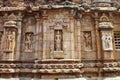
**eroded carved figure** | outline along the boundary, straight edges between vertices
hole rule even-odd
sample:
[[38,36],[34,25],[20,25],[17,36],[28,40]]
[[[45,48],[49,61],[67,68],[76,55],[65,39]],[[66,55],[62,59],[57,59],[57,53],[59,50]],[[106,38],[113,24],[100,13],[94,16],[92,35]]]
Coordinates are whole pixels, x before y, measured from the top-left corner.
[[112,36],[111,32],[107,31],[102,31],[102,41],[103,49],[106,50],[112,50],[113,49],[112,44]]
[[0,48],[1,50],[2,39],[2,35],[3,35],[1,31],[0,34]]
[[29,33],[25,35],[25,50],[31,50],[32,48],[32,35],[33,34]]
[[15,31],[11,30],[8,29],[6,32],[6,49],[12,51],[14,51],[15,45]]
[[62,43],[62,36],[59,30],[58,30],[55,36],[55,45],[56,51],[61,51],[62,49],[62,45],[61,47]]
[[86,51],[87,50],[91,50],[92,48],[92,42],[91,44],[92,40],[91,42],[91,36],[90,32],[84,32],[84,38],[85,42],[84,43]]

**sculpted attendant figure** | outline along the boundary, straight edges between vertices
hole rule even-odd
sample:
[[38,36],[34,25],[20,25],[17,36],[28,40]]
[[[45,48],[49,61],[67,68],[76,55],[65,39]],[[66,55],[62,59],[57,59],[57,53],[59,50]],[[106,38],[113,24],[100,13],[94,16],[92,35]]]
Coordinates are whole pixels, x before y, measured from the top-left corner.
[[61,51],[62,49],[61,45],[62,43],[62,37],[59,30],[58,30],[55,36],[55,39],[56,51]]
[[11,39],[12,38],[11,42],[10,46],[11,45],[10,47],[12,48],[10,49],[14,51],[16,41],[15,43],[15,32],[13,30],[12,35]]
[[7,33],[6,31],[6,49],[9,50],[14,51],[15,45],[15,32],[10,30],[9,29]]
[[92,45],[91,41],[91,37],[90,33],[85,33],[84,35],[85,43],[85,47],[87,50],[91,50],[91,45]]
[[32,38],[31,40],[32,34],[28,34],[26,35],[25,44],[25,49],[27,50],[31,50],[32,48]]
[[103,32],[102,34],[103,36],[102,37],[102,41],[103,49],[106,50],[112,50],[112,38],[111,33],[107,33]]

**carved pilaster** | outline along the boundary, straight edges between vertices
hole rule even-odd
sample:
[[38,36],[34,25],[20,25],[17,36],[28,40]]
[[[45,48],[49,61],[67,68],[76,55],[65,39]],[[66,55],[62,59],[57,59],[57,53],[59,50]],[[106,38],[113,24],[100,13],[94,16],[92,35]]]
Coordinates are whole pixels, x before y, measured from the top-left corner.
[[70,44],[71,48],[70,46],[71,49],[71,52],[70,59],[74,59],[75,58],[74,51],[75,51],[74,48],[74,20],[73,16],[70,16],[70,36],[71,34],[70,38],[71,42],[70,40],[71,46]]
[[43,47],[43,53],[42,58],[45,59],[46,59],[46,52],[47,40],[46,36],[47,30],[47,26],[46,22],[47,24],[47,19],[48,17],[46,11],[47,10],[43,11],[43,15],[42,13],[43,17],[42,15],[43,19],[43,45],[42,43]]
[[36,46],[35,50],[36,48],[35,53],[35,58],[37,59],[41,59],[42,57],[41,53],[42,51],[42,45],[41,47],[42,42],[41,37],[42,39],[42,28],[40,24],[40,14],[38,12],[36,17],[35,15],[36,19],[36,33],[34,34],[38,35],[36,37]]
[[20,58],[20,54],[21,52],[20,51],[21,47],[20,49],[21,45],[21,34],[22,30],[21,32],[22,28],[22,16],[21,12],[19,13],[18,14],[17,18],[19,19],[16,20],[18,28],[18,34],[17,32],[18,36],[17,34],[17,40],[16,53],[16,60],[19,60]]
[[81,60],[81,21],[79,20],[80,21],[76,21],[76,26],[77,24],[76,28],[77,34],[76,32],[77,38],[77,49],[76,58]]
[[96,36],[95,34],[96,38],[96,44],[97,52],[97,56],[96,56],[98,60],[101,60],[101,48],[100,43],[101,45],[100,40],[99,27],[98,28],[99,24],[98,18],[98,14],[97,11],[94,15],[95,21],[95,30]]

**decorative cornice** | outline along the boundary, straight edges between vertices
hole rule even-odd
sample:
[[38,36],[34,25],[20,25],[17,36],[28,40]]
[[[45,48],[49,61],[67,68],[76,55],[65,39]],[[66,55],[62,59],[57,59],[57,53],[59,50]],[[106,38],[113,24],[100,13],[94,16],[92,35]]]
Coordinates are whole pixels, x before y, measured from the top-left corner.
[[[115,11],[119,8],[115,6],[104,6],[106,7],[95,6],[91,4],[90,4],[86,1],[81,2],[77,3],[76,3],[72,1],[67,0],[63,1],[55,2],[57,1],[51,1],[53,2],[48,1],[43,3],[40,1],[41,2],[37,1],[33,2],[28,0],[27,2],[23,1],[22,2],[18,1],[15,1],[13,5],[13,2],[8,2],[5,6],[4,4],[3,6],[4,2],[1,4],[0,11],[20,11],[29,10],[27,11],[31,10],[34,11],[38,11],[42,9],[58,9],[63,8],[72,9],[83,10],[87,12],[90,11],[97,11],[95,10],[100,11]],[[23,5],[20,5],[21,4]]]
[[120,72],[120,67],[118,62],[110,62],[108,63],[104,63],[103,71],[106,72],[116,72],[116,71]]
[[[0,64],[0,73],[17,73],[22,72],[26,73],[24,72],[39,73],[47,73],[49,74],[54,73],[58,74],[56,73],[64,73],[66,74],[73,73],[77,74],[75,73],[79,74],[85,72],[81,69],[85,66],[81,63],[78,62],[80,61],[74,60],[76,61],[72,60],[68,60],[64,61],[65,60],[58,60],[60,61],[56,60],[54,61],[54,65],[52,61],[53,60],[45,60],[41,61],[35,61],[35,63],[30,62],[28,63],[23,62],[25,63],[18,62],[16,63],[8,63]],[[48,62],[50,63],[47,63]]]

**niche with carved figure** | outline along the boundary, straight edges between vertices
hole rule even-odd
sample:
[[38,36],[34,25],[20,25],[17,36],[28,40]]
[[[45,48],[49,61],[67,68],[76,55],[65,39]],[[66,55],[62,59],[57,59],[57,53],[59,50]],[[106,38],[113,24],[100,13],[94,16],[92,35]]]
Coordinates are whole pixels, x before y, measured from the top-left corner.
[[23,38],[22,36],[23,40],[22,38],[23,43],[24,47],[23,45],[24,49],[23,47],[25,53],[26,52],[31,52],[33,49],[32,44],[33,40],[33,36],[35,33],[35,24],[36,26],[35,18],[34,17],[30,17],[28,16],[24,18],[23,23],[23,25],[22,32],[23,30],[22,34]]
[[57,59],[63,59],[64,58],[63,45],[63,33],[61,29],[57,29],[59,30],[55,30],[54,33],[54,58]]
[[57,51],[62,51],[63,49],[63,44],[62,46],[63,41],[62,30],[55,30],[54,33],[54,50]]
[[91,31],[85,31],[83,32],[84,44],[84,49],[87,51],[92,50],[92,42]]
[[33,60],[35,55],[34,53],[35,51],[34,47],[35,49],[36,46],[36,42],[37,42],[35,37],[36,37],[35,33],[36,35],[36,20],[34,16],[35,15],[27,14],[26,15],[23,19],[22,28],[22,30],[21,39],[22,37],[21,42],[21,52],[22,52],[21,56],[21,60]]
[[113,50],[112,35],[112,32],[110,31],[101,31],[102,37],[102,42],[103,50]]
[[25,49],[25,52],[32,52],[33,50],[32,44],[33,40],[33,33],[31,32],[27,33],[25,33],[25,41],[24,45]]
[[15,29],[10,28],[6,28],[5,35],[5,51],[8,52],[14,52],[15,47],[16,43],[16,34]]
[[5,28],[4,37],[4,55],[3,56],[5,57],[2,57],[6,60],[14,60],[14,57],[16,45],[16,29],[12,28]]

